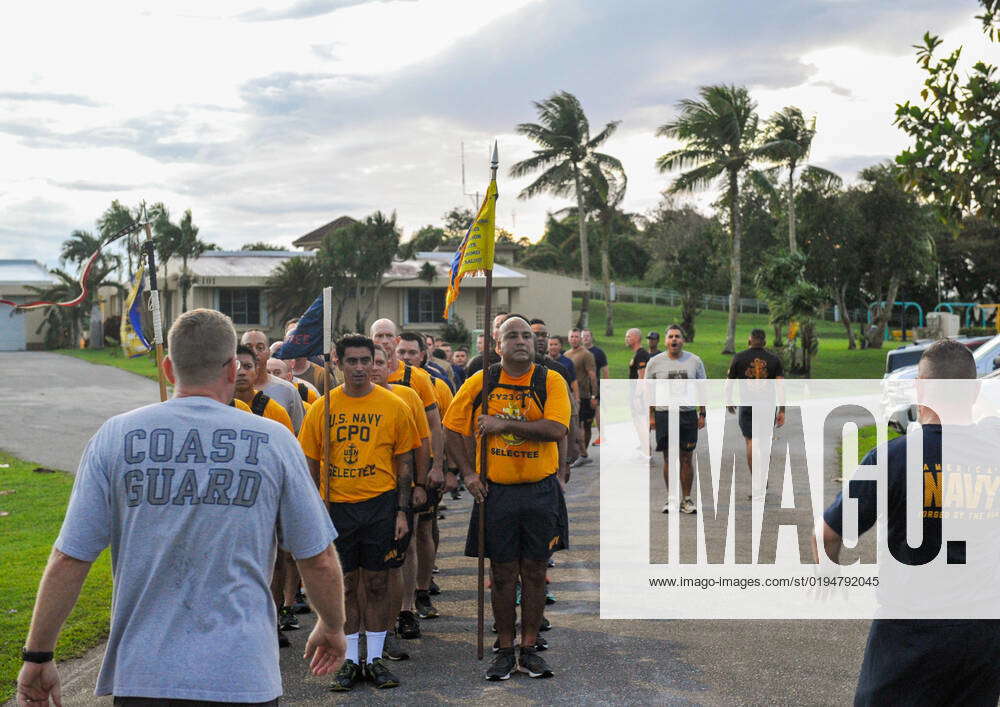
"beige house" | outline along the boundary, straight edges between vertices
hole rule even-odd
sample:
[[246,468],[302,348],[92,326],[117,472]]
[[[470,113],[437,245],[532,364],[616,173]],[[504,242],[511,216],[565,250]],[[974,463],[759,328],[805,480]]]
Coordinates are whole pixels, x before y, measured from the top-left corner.
[[[40,299],[38,294],[29,288],[47,288],[59,282],[44,265],[34,260],[6,259],[0,261],[0,298],[23,304]],[[45,318],[46,309],[42,308],[16,313],[10,305],[0,304],[0,351],[17,351],[42,349],[44,345],[44,331],[37,331]]]
[[[275,321],[265,284],[270,274],[284,262],[293,257],[314,257],[314,251],[210,251],[187,263],[194,280],[188,294],[188,309],[203,307],[217,309],[232,317],[239,332],[260,327],[273,339],[283,335],[282,322]],[[430,333],[443,329],[445,325],[442,316],[452,253],[419,251],[412,260],[395,262],[385,276],[385,283],[365,325],[386,316],[404,327]],[[515,312],[544,319],[552,332],[567,332],[571,324],[573,292],[582,290],[582,282],[573,278],[533,271],[496,263],[493,276],[493,311]],[[461,317],[469,330],[483,329],[485,276],[476,276],[463,279],[461,295],[452,309],[452,314]],[[179,260],[170,259],[165,276],[161,265],[159,277],[162,294],[165,328],[182,312],[178,281],[181,268]],[[348,300],[341,322],[342,326],[351,327],[357,316],[357,302]],[[427,262],[435,268],[436,276],[431,283],[417,277]],[[335,227],[334,222],[314,232],[319,240],[327,227]]]

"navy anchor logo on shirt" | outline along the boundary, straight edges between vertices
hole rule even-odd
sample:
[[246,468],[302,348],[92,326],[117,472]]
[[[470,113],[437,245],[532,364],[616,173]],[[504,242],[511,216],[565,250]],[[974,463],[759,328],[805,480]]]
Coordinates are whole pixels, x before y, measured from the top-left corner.
[[359,451],[356,445],[351,442],[346,448],[344,452],[344,459],[346,464],[351,465],[355,464],[359,458]]

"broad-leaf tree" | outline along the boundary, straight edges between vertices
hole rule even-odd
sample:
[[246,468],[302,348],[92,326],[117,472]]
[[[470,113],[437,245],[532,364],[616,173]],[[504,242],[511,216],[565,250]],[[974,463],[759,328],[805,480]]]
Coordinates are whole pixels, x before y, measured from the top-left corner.
[[[927,32],[917,50],[917,63],[926,75],[919,102],[897,104],[895,124],[913,140],[912,145],[897,156],[896,163],[902,167],[905,184],[935,206],[938,215],[956,226],[965,215],[974,215],[996,222],[1000,221],[1000,83],[996,66],[982,61],[975,62],[965,77],[959,64],[963,49],[959,47],[943,58],[936,53],[944,40]],[[1000,0],[979,0],[985,11],[979,17],[989,41],[1000,41]]]
[[661,172],[684,170],[672,183],[670,191],[676,193],[706,189],[721,179],[729,212],[729,227],[731,240],[730,263],[730,282],[731,286],[727,332],[723,353],[735,353],[735,332],[741,284],[741,266],[740,177],[765,155],[759,141],[759,118],[756,111],[756,104],[745,87],[714,85],[699,89],[699,99],[684,99],[678,105],[678,114],[675,119],[660,126],[656,135],[681,141],[682,146],[659,157],[655,163]]
[[[526,199],[542,193],[550,193],[558,197],[575,196],[578,213],[585,213],[584,194],[587,165],[595,164],[602,168],[624,172],[619,159],[596,151],[616,130],[621,121],[608,122],[597,135],[591,137],[589,121],[578,99],[570,93],[562,91],[543,101],[535,102],[539,117],[539,123],[522,123],[517,126],[517,132],[527,137],[539,145],[532,157],[512,165],[510,175],[517,178],[545,170],[519,194],[519,198]],[[578,327],[585,328],[589,325],[589,307],[591,283],[589,245],[586,229],[586,219],[578,218],[578,227],[581,278],[585,281]]]

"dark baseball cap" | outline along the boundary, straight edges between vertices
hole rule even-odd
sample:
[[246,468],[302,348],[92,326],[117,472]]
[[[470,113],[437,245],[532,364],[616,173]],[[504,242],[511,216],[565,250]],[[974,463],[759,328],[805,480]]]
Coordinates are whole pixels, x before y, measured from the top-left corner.
[[650,331],[647,336],[646,338],[649,339],[657,339],[657,341],[660,337],[660,334],[656,331]]

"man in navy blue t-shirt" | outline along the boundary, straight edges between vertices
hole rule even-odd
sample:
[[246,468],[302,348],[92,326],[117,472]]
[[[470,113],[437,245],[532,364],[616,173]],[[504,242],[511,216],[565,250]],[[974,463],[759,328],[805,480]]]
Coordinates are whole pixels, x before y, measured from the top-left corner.
[[[880,453],[886,453],[887,483],[887,544],[892,558],[882,558],[878,599],[881,613],[898,616],[996,615],[998,541],[995,520],[987,520],[993,499],[988,493],[951,497],[949,473],[966,476],[964,487],[995,487],[997,472],[993,465],[1000,456],[1000,423],[994,418],[972,423],[973,388],[954,381],[977,378],[974,360],[965,345],[945,339],[930,346],[919,360],[918,379],[947,379],[949,403],[958,403],[959,416],[945,415],[946,425],[932,408],[920,405],[919,416],[922,444],[923,501],[921,542],[914,548],[908,543],[906,525],[907,437],[900,437],[871,452],[862,461],[861,466],[875,466]],[[1000,621],[993,619],[958,619],[876,618],[872,623],[855,696],[855,705],[894,704],[955,704],[996,705],[1000,696]],[[849,497],[857,500],[859,535],[875,526],[878,516],[877,481],[851,479],[845,487]],[[824,514],[823,542],[830,560],[838,561],[843,539],[843,496],[841,492]],[[966,542],[942,541],[942,518],[949,519],[949,530],[961,526]],[[942,465],[942,440],[947,451],[962,450],[960,455],[949,454]],[[940,413],[945,396],[934,397]],[[967,554],[979,562],[966,565]]]

